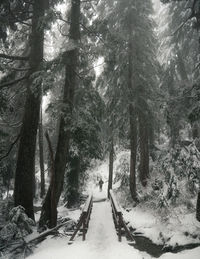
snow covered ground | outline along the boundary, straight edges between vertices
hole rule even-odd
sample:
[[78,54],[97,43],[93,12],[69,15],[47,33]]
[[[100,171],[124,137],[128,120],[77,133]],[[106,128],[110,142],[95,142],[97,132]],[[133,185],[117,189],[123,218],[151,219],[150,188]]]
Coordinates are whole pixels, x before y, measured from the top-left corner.
[[[77,237],[72,245],[68,245],[69,238],[65,237],[55,239],[49,238],[46,240],[34,251],[34,255],[33,255],[28,258],[33,259],[64,259],[66,256],[71,259],[100,259],[104,258],[109,259],[133,259],[152,258],[144,253],[138,251],[128,245],[125,238],[122,243],[119,243],[117,237],[112,217],[111,208],[109,201],[104,201],[102,202],[95,202],[93,206],[89,228],[86,238],[85,242],[81,241],[81,237]],[[93,191],[94,199],[97,201],[102,199],[106,199],[106,189],[105,187],[101,193],[99,189],[94,187]]]
[[[140,251],[129,245],[124,237],[121,243],[118,241],[111,213],[111,207],[107,198],[108,161],[107,161],[97,163],[95,168],[92,169],[90,173],[92,176],[87,188],[87,192],[93,194],[94,203],[88,232],[86,237],[86,241],[83,242],[81,236],[77,236],[73,244],[68,246],[69,237],[66,236],[54,238],[49,237],[44,241],[34,250],[34,254],[29,257],[31,259],[62,259],[66,258],[75,259],[100,259],[104,258],[109,259],[146,259],[155,258],[148,254]],[[194,219],[194,214],[190,214],[179,216],[179,220],[174,214],[168,222],[162,222],[153,211],[137,206],[128,212],[123,209],[123,213],[125,218],[133,228],[136,228],[138,232],[142,232],[145,236],[150,238],[155,244],[163,244],[161,232],[164,236],[166,242],[168,238],[167,245],[186,244],[195,242],[194,238],[184,235],[185,232],[195,233],[200,230],[200,224]],[[194,248],[196,249],[187,250],[176,254],[168,253],[163,254],[160,258],[163,259],[200,259],[200,248]],[[80,217],[81,210],[70,211],[63,206],[59,208],[59,215],[63,217],[68,216],[76,220]],[[126,155],[127,151],[122,151],[117,155],[114,168],[116,169],[120,162],[120,158],[125,155]],[[102,193],[99,189],[98,180],[101,176],[104,182]]]
[[167,222],[162,222],[160,218],[156,214],[151,211],[143,209],[139,207],[137,207],[128,212],[123,209],[123,214],[126,221],[129,222],[129,226],[134,227],[137,231],[142,233],[156,244],[167,245],[173,247],[177,245],[184,245],[194,243],[200,243],[198,236],[200,232],[200,224],[195,218],[194,213],[184,215],[179,215],[178,219],[174,214]]
[[[69,237],[55,238],[50,238],[50,237],[40,244],[35,250],[33,255],[28,258],[33,259],[62,259],[66,258],[75,259],[100,259],[104,258],[109,259],[147,259],[154,258],[149,255],[145,253],[139,251],[128,245],[126,240],[123,238],[122,243],[118,242],[116,232],[113,221],[111,211],[111,207],[109,201],[105,201],[101,202],[94,202],[89,229],[86,237],[86,241],[82,242],[81,237],[77,237],[72,245],[68,245]],[[192,250],[183,252],[178,254],[174,254],[168,253],[160,257],[162,259],[199,259],[200,253],[200,247]],[[94,188],[93,191],[94,199],[106,199],[106,188],[101,192],[99,192],[98,188]],[[140,214],[141,220],[141,224],[155,223],[153,218]],[[137,222],[139,225],[139,221],[137,218]]]
[[[69,237],[53,238],[50,237],[40,244],[35,250],[33,255],[28,258],[33,259],[62,259],[66,258],[75,259],[100,259],[104,258],[109,259],[149,259],[153,257],[143,252],[141,252],[128,245],[127,241],[123,237],[122,243],[118,242],[117,236],[112,217],[110,203],[106,199],[107,195],[107,186],[105,184],[101,193],[97,185],[93,184],[92,188],[94,199],[96,201],[106,200],[104,202],[94,202],[89,229],[84,243],[81,239],[81,237],[77,237],[72,245],[68,245]],[[129,213],[129,217],[134,218],[138,229],[142,226],[147,228],[151,225],[156,226],[156,220],[152,215],[143,213],[136,210],[135,215],[133,212]],[[161,256],[160,259],[199,259],[200,253],[200,247],[192,250],[183,252],[178,254],[174,254],[168,253]],[[67,212],[75,219],[77,219],[79,215],[79,211]],[[60,215],[64,216],[66,212],[64,208],[60,208]]]

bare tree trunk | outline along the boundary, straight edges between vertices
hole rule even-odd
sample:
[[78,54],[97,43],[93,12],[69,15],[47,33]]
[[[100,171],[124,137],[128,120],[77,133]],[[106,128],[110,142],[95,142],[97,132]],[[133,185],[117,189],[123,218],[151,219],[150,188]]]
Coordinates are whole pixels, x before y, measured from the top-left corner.
[[15,175],[15,181],[14,196],[15,206],[22,205],[25,209],[28,216],[34,219],[33,202],[33,188],[35,168],[35,154],[37,131],[39,119],[40,105],[40,93],[39,89],[41,85],[41,82],[33,83],[33,77],[34,73],[40,70],[43,58],[44,27],[39,25],[41,20],[44,16],[45,10],[45,0],[38,1],[34,0],[33,5],[32,30],[30,44],[31,46],[29,62],[31,68],[30,72],[30,76],[28,80],[27,94],[24,113],[22,126],[21,131],[21,135],[18,153],[17,165]]
[[[148,129],[146,121],[147,120],[145,115],[140,112],[138,117],[139,119],[139,135],[140,143],[140,158],[139,173],[139,177],[141,182],[143,186],[146,186],[147,184],[147,180],[149,176],[149,144]],[[141,106],[140,108],[142,108]]]
[[199,190],[198,194],[196,208],[196,218],[200,223],[200,192]]
[[[65,68],[65,80],[64,89],[63,104],[65,104],[65,110],[61,113],[59,133],[58,140],[55,157],[55,189],[56,191],[55,196],[56,206],[57,206],[63,187],[65,170],[69,151],[70,132],[70,128],[72,123],[72,114],[74,102],[74,95],[76,84],[76,72],[78,64],[78,48],[77,44],[80,38],[80,30],[79,26],[80,12],[80,0],[71,0],[71,18],[69,38],[75,44],[73,49],[65,52],[63,57]],[[55,227],[51,223],[49,226],[48,222],[50,222],[51,214],[51,200],[52,186],[50,185],[46,196],[43,205],[39,225],[40,228],[46,224],[50,227]]]
[[113,171],[114,155],[114,147],[113,140],[113,136],[111,136],[110,150],[109,155],[109,171],[108,186],[108,199],[109,197],[109,192],[111,188],[112,190],[113,175]]
[[41,185],[40,192],[40,196],[42,199],[45,194],[45,185],[44,168],[44,153],[43,146],[44,148],[43,133],[43,127],[42,110],[42,106],[40,109],[40,113],[39,130],[39,149],[40,165],[40,173]]

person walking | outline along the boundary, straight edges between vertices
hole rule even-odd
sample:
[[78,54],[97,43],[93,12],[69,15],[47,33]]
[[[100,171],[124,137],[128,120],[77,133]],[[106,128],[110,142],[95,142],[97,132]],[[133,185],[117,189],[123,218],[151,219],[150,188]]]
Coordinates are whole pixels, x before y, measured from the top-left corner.
[[102,177],[99,182],[99,187],[101,193],[102,189],[104,183],[102,179]]

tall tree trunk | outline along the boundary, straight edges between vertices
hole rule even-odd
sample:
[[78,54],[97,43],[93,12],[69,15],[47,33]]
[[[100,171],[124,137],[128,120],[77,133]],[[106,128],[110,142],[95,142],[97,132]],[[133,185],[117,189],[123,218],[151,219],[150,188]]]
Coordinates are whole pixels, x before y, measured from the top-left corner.
[[111,188],[112,190],[113,175],[113,171],[114,155],[114,147],[113,140],[113,136],[111,136],[110,150],[109,153],[109,171],[108,186],[108,199],[109,197],[109,192]]
[[[146,121],[146,115],[140,112],[138,117],[139,125],[139,134],[140,152],[140,158],[139,173],[139,177],[141,182],[143,186],[146,186],[147,184],[147,179],[149,176],[149,142],[148,129]],[[141,106],[140,108],[142,108]]]
[[40,175],[41,185],[40,192],[40,196],[42,199],[45,194],[45,185],[44,168],[44,153],[43,146],[44,148],[43,133],[43,128],[42,111],[42,105],[40,108],[40,113],[39,130],[38,134],[39,138],[39,149],[40,165]]
[[[134,201],[137,201],[136,180],[136,170],[137,140],[137,121],[136,100],[136,87],[133,76],[134,71],[133,68],[133,49],[134,51],[133,45],[133,41],[132,36],[130,36],[129,40],[128,61],[128,78],[129,98],[129,110],[130,130],[130,149],[131,153],[130,160],[130,179],[129,177],[130,183],[130,192],[132,197]],[[132,34],[133,28],[132,21],[132,17],[130,20],[130,35],[133,35]]]
[[[200,125],[198,121],[197,121],[192,124],[192,134],[194,141],[195,139],[195,144],[198,150],[200,151],[200,128],[199,124]],[[197,198],[196,209],[196,218],[200,223],[200,187],[199,188],[199,190]],[[200,176],[199,177],[199,186],[200,186]]]
[[[78,49],[77,44],[80,38],[80,30],[79,26],[80,14],[80,0],[71,0],[71,18],[69,38],[74,44],[74,49],[65,52],[63,57],[65,68],[65,80],[64,89],[63,104],[65,105],[65,109],[61,114],[59,132],[58,140],[55,157],[55,188],[56,192],[54,197],[56,206],[57,206],[63,187],[65,170],[69,151],[70,132],[70,128],[72,123],[72,114],[74,102],[74,95],[76,84],[76,73],[78,62]],[[52,186],[50,185],[46,196],[43,204],[39,225],[40,228],[46,224],[50,227],[54,227],[55,225],[49,224],[51,217],[51,198]]]
[[175,97],[177,93],[176,92],[174,78],[174,71],[172,67],[171,67],[169,72],[168,79],[168,91],[171,100],[168,103],[168,107],[167,122],[169,126],[170,132],[170,145],[173,149],[177,143],[178,143],[179,139],[180,119],[175,115],[175,112],[174,112],[177,106],[177,102],[176,104],[174,100],[174,95]]
[[68,172],[67,177],[67,207],[69,208],[74,206],[79,200],[79,185],[80,167],[81,163],[80,165],[81,160],[79,155],[77,155],[75,156],[70,158],[70,172]]
[[133,200],[137,202],[138,201],[136,187],[136,166],[137,148],[137,120],[136,113],[133,108],[131,104],[129,108],[130,124],[130,148],[131,152],[130,161],[130,192],[133,199]]
[[200,192],[199,190],[198,194],[196,208],[196,218],[200,223]]
[[148,116],[148,122],[147,124],[148,128],[149,144],[149,153],[153,161],[157,160],[156,159],[156,153],[155,140],[156,136],[155,133],[157,133],[157,138],[159,141],[159,133],[160,129],[159,131],[160,126],[158,122],[156,125],[155,120],[155,119],[152,113],[149,113]]
[[55,196],[56,196],[55,175],[55,170],[54,157],[53,150],[49,135],[48,136],[48,132],[45,133],[49,149],[50,158],[51,162],[50,171],[51,169],[50,180],[50,190],[51,188],[50,196],[51,194],[50,205],[49,222],[50,226],[55,226],[57,222],[57,208]]
[[28,80],[27,94],[24,113],[22,126],[21,131],[21,135],[18,153],[17,163],[15,175],[15,179],[14,198],[15,206],[22,205],[25,209],[28,216],[34,219],[33,202],[33,186],[35,167],[35,154],[37,131],[39,118],[40,106],[40,93],[39,89],[41,85],[41,82],[34,83],[33,78],[33,74],[41,69],[41,65],[43,60],[43,51],[44,33],[44,29],[41,25],[41,20],[44,16],[45,10],[45,0],[38,1],[36,0],[33,3],[32,30],[30,41],[31,48],[29,61],[31,69],[30,74],[31,75]]

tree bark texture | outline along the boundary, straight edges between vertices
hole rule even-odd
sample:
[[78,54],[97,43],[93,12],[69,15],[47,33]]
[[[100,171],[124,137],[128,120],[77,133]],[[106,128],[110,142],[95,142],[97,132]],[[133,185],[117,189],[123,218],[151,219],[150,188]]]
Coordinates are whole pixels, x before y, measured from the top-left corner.
[[[147,123],[147,119],[144,113],[140,112],[138,116],[139,128],[139,135],[140,153],[140,158],[139,171],[139,175],[140,181],[144,187],[147,185],[147,180],[149,176],[149,140]],[[141,106],[140,108],[142,108]]]
[[50,158],[51,162],[50,171],[51,169],[50,180],[50,186],[51,192],[49,194],[51,199],[50,200],[50,205],[49,222],[50,226],[55,226],[57,223],[57,206],[55,196],[56,198],[56,194],[55,177],[55,170],[54,157],[53,150],[49,135],[48,136],[48,132],[46,132],[46,137],[49,149]]
[[113,135],[111,138],[110,148],[109,155],[109,171],[108,186],[108,199],[109,197],[109,192],[112,188],[113,178],[113,171],[114,155],[114,148],[113,139]]
[[80,165],[81,160],[79,156],[77,154],[77,156],[70,158],[70,171],[67,176],[67,190],[68,188],[67,197],[67,207],[70,208],[72,207],[78,202],[79,198],[79,183],[80,169],[81,163]]
[[174,100],[174,96],[176,96],[176,90],[174,84],[175,84],[174,79],[174,73],[172,67],[169,72],[168,79],[168,91],[171,100],[168,103],[168,107],[167,122],[169,126],[170,132],[170,144],[173,149],[177,143],[178,143],[179,139],[180,119],[176,114],[175,112],[177,108],[177,104]]
[[34,0],[33,5],[32,30],[31,34],[30,43],[31,46],[30,51],[29,61],[31,69],[30,71],[30,75],[28,80],[27,95],[24,112],[22,128],[21,129],[21,139],[20,139],[15,177],[14,200],[15,206],[22,205],[25,209],[28,216],[34,219],[33,202],[33,187],[35,168],[35,154],[37,131],[39,119],[40,107],[40,102],[41,98],[39,89],[41,84],[40,82],[36,83],[34,82],[33,77],[34,73],[40,70],[43,59],[44,28],[40,24],[45,12],[45,0],[38,1]]
[[[134,73],[133,66],[133,40],[131,35],[129,39],[128,60],[128,79],[129,101],[129,110],[130,130],[130,149],[131,153],[130,160],[130,174],[129,178],[130,184],[130,192],[132,197],[134,201],[137,201],[136,180],[136,167],[137,147],[137,117],[136,102],[137,98],[136,93],[136,85],[135,85],[133,73]],[[130,22],[130,36],[132,33],[132,22]]]
[[136,181],[136,167],[137,149],[137,120],[136,113],[133,108],[131,104],[129,108],[130,118],[130,148],[131,152],[130,161],[130,192],[132,197],[134,201],[137,201]]
[[200,192],[199,190],[198,194],[196,208],[196,218],[200,223]]
[[44,136],[43,132],[43,128],[42,111],[42,106],[40,109],[40,115],[39,130],[38,134],[39,138],[39,149],[40,165],[40,175],[41,185],[40,192],[40,196],[42,199],[45,194],[45,184],[44,167],[44,147],[43,134]]
[[[55,157],[55,188],[56,192],[54,197],[56,205],[57,206],[63,187],[65,170],[69,151],[70,133],[70,129],[72,122],[72,114],[74,102],[74,95],[76,84],[76,72],[78,64],[78,49],[75,45],[73,49],[64,53],[63,58],[65,69],[65,79],[64,88],[63,103],[65,106],[61,114],[58,140]],[[69,36],[70,40],[77,44],[80,38],[80,30],[79,26],[80,12],[80,0],[71,0],[71,15],[70,34]],[[55,225],[49,224],[51,217],[51,210],[52,186],[50,185],[46,196],[43,205],[39,224],[40,228],[46,224],[50,227],[54,227]]]

